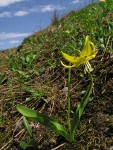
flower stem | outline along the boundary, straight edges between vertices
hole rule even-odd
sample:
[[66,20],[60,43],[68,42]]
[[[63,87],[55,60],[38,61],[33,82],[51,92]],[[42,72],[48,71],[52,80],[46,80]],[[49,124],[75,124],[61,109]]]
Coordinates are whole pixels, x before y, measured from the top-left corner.
[[70,103],[70,84],[71,72],[71,68],[69,68],[68,75],[68,125],[69,131],[71,131],[70,118],[70,114],[71,110],[70,106],[71,108]]

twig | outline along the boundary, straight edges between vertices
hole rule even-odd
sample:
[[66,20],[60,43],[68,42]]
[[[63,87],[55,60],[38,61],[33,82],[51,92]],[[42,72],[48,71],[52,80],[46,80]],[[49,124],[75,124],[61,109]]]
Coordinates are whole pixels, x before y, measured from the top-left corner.
[[62,144],[50,150],[56,150],[61,147],[65,145],[67,143],[62,143]]
[[10,140],[10,141],[3,146],[0,150],[4,150],[7,145],[13,141],[13,139]]
[[[6,146],[7,146],[13,141],[13,137],[9,142],[4,145],[0,150],[4,150]],[[23,128],[15,137],[16,139],[17,137],[18,136],[25,131],[24,130]]]

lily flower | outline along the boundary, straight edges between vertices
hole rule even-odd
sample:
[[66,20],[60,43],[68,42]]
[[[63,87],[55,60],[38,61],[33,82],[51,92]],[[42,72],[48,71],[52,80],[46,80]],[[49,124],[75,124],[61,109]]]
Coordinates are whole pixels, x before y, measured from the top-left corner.
[[66,68],[78,67],[79,65],[87,63],[89,60],[93,59],[96,55],[96,49],[93,43],[93,42],[90,41],[88,36],[86,36],[85,43],[82,51],[81,52],[79,57],[77,56],[71,56],[65,53],[61,52],[63,57],[65,58],[63,59],[65,59],[70,63],[73,65],[65,65],[61,60],[61,64]]

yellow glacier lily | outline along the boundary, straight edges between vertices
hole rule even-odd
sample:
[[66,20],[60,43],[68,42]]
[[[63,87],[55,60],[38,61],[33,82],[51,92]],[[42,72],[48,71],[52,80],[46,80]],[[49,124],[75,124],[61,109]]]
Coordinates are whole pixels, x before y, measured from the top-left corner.
[[93,43],[90,41],[88,36],[86,36],[86,38],[84,46],[82,51],[81,52],[79,57],[77,56],[71,56],[65,53],[61,52],[63,57],[65,58],[63,59],[65,59],[73,65],[69,66],[65,65],[61,60],[61,63],[64,67],[69,68],[76,67],[82,64],[84,64],[88,62],[89,60],[93,59],[96,55],[96,49]]

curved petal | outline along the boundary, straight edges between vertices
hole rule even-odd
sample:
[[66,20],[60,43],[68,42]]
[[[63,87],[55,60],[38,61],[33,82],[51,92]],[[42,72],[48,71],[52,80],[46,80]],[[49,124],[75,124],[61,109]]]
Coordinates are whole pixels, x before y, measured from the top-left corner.
[[86,36],[85,43],[82,51],[80,55],[81,57],[86,56],[90,54],[90,49],[89,38],[90,37]]
[[66,68],[70,68],[75,67],[77,66],[75,64],[71,66],[65,65],[61,60],[61,64]]
[[95,54],[96,57],[96,49],[93,42],[90,42],[90,45],[92,45],[92,54]]
[[83,57],[79,57],[79,58],[75,63],[71,63],[74,65],[70,66],[65,65],[61,60],[61,63],[64,67],[69,68],[76,67],[82,64],[87,62],[89,60],[87,58]]
[[93,54],[93,55],[86,57],[87,61],[91,60],[91,59],[95,58],[96,54]]
[[[96,51],[94,44],[92,43],[94,42],[89,41],[89,37],[87,35],[86,38],[85,42],[84,47],[80,55],[80,57],[84,57],[89,56],[97,52]],[[91,46],[92,44],[92,48]]]
[[72,63],[76,63],[80,58],[75,56],[71,56],[65,53],[61,52],[63,57],[69,62]]

